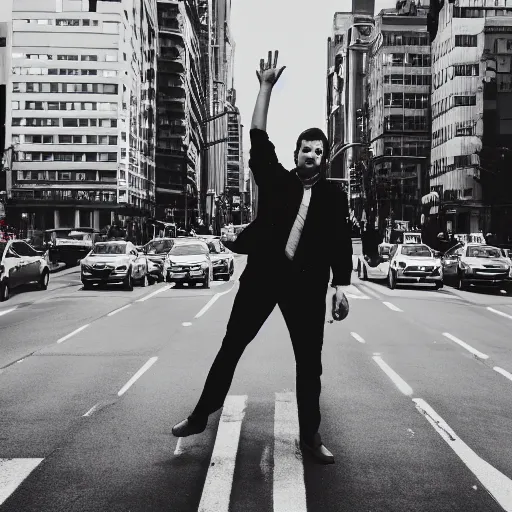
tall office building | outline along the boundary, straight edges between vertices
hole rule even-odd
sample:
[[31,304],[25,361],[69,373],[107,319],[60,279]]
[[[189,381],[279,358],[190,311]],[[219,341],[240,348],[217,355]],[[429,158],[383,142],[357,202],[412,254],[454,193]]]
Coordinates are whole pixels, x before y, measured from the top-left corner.
[[456,233],[493,232],[503,239],[512,236],[512,175],[510,171],[512,163],[512,6],[505,0],[460,0],[455,3],[432,0],[429,18],[429,29],[431,33],[433,66],[432,120],[432,146],[430,180],[429,212],[441,229]]
[[372,149],[368,178],[365,184],[367,191],[370,221],[374,221],[378,217],[381,229],[387,217],[409,221],[414,225],[419,225],[421,218],[421,196],[428,173],[430,148],[430,107],[431,61],[429,35],[427,31],[427,9],[409,1],[407,9],[399,3],[399,8],[382,10],[376,17],[376,38],[368,61],[367,94],[368,141]]
[[17,158],[7,176],[8,210],[12,224],[23,229],[89,226],[100,229],[116,221],[124,224],[131,236],[140,240],[144,219],[154,213],[155,187],[154,145],[155,141],[155,80],[157,37],[157,19],[156,0],[123,0],[115,2],[103,0],[15,0],[12,15],[12,36],[7,93],[6,145],[15,144]]
[[208,30],[208,18],[207,3],[203,1],[181,2],[174,0],[158,0],[158,18],[160,51],[158,59],[157,132],[157,163],[156,215],[158,219],[186,224],[195,223],[200,215],[200,198],[202,183],[203,150],[205,145],[204,134],[204,121],[208,113],[207,82],[208,71],[205,65],[209,62],[203,58],[208,49],[205,45],[204,32]]

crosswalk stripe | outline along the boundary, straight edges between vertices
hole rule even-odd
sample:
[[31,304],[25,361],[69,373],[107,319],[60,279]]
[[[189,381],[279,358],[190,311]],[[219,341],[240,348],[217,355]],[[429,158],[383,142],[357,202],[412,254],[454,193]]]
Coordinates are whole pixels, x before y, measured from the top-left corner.
[[273,489],[273,512],[307,512],[303,465],[301,456],[297,457],[297,445],[299,438],[298,414],[295,393],[291,392],[276,393],[274,431],[274,466]]
[[28,458],[8,459],[2,458],[0,461],[0,504],[2,504],[17,488],[28,476],[44,459],[40,458]]
[[241,428],[247,402],[247,395],[242,396],[227,396],[225,402],[221,416],[214,447],[203,490],[199,506],[198,512],[229,512],[231,491]]

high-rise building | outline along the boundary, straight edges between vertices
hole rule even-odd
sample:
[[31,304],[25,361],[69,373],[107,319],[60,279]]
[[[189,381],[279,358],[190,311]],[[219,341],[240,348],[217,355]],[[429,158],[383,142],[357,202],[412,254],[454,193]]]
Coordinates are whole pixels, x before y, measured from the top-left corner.
[[416,6],[414,1],[408,3],[408,10],[399,2],[398,8],[382,10],[375,18],[376,40],[369,55],[367,79],[367,120],[368,140],[372,151],[365,186],[367,192],[369,220],[373,222],[378,217],[381,229],[386,218],[406,220],[413,225],[419,225],[421,218],[421,196],[424,189],[422,184],[428,175],[430,147],[430,107],[431,63],[429,35],[427,31],[427,11],[424,7]]
[[6,98],[6,88],[8,81],[8,73],[9,69],[8,64],[10,60],[9,54],[11,45],[10,40],[12,31],[10,22],[0,20],[0,222],[4,222],[5,216],[6,186],[6,173],[2,170],[11,166],[12,150],[7,149],[5,143]]
[[157,186],[156,190],[157,218],[189,225],[196,222],[200,214],[200,198],[203,181],[201,175],[203,162],[204,136],[204,121],[208,112],[207,83],[208,71],[205,67],[209,62],[203,57],[207,49],[204,33],[208,31],[208,18],[207,3],[203,1],[181,2],[174,0],[158,0],[158,18],[160,50],[158,59],[157,132]]
[[432,0],[429,18],[429,26],[432,42],[432,68],[433,80],[432,103],[432,144],[430,178],[429,212],[441,229],[456,233],[491,232],[505,240],[512,235],[512,175],[510,171],[512,163],[512,9],[506,0],[460,0],[456,3]]
[[11,224],[26,230],[59,227],[89,226],[100,229],[114,222],[124,224],[130,236],[139,241],[145,218],[154,214],[155,186],[155,80],[157,37],[157,19],[156,0],[123,0],[115,2],[103,0],[15,0],[12,14],[12,43],[10,49],[6,122],[6,146],[13,144],[16,149],[16,159],[7,175],[8,213]]

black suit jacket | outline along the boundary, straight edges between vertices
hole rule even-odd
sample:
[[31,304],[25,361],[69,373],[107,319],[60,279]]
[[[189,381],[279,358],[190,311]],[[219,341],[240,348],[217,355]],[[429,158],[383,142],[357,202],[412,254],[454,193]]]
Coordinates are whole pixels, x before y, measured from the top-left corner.
[[[283,254],[302,200],[304,187],[295,170],[288,172],[278,161],[274,146],[269,140],[266,131],[251,129],[251,145],[249,165],[258,188],[258,211],[257,218],[239,234],[233,245],[233,251],[240,253],[249,254],[249,260],[256,259],[256,255]],[[328,281],[331,268],[333,273],[332,285],[350,285],[352,270],[352,249],[351,232],[348,225],[349,212],[347,195],[334,183],[322,178],[312,188],[311,200],[303,230],[293,260],[293,264],[297,270],[313,272],[318,275],[318,279]]]

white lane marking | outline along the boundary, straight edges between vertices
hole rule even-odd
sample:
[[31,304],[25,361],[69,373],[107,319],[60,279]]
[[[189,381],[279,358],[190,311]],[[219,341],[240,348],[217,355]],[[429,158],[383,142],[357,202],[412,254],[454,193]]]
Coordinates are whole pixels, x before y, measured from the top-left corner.
[[299,434],[298,413],[295,392],[276,393],[274,429],[274,460],[273,483],[273,512],[306,512],[307,508],[302,457],[297,456],[297,444],[299,440]]
[[512,320],[512,315],[510,315],[501,311],[495,309],[491,307],[487,307],[487,311],[488,310],[496,314]]
[[487,359],[490,357],[489,356],[475,349],[468,344],[447,332],[443,332],[443,336],[458,344],[473,354],[481,359]]
[[200,311],[196,314],[194,318],[200,318],[220,297],[230,292],[235,286],[237,282],[237,280],[230,289],[223,292],[216,293]]
[[109,317],[114,315],[130,307],[131,305],[132,304],[128,304],[124,306],[113,311],[109,313],[108,314]]
[[502,375],[508,379],[512,381],[512,374],[503,369],[499,367],[496,366],[492,368],[494,369],[494,370]]
[[152,357],[146,362],[128,382],[121,389],[118,393],[118,396],[122,396],[135,382],[139,378],[158,360],[158,357]]
[[0,504],[4,503],[5,501],[29,475],[44,459],[40,458],[22,458],[14,459],[0,458]]
[[87,328],[90,324],[85,324],[74,331],[63,337],[58,340],[57,339],[57,343],[61,343],[65,341],[73,336],[78,333],[82,331]]
[[416,405],[417,410],[423,415],[470,470],[477,477],[487,490],[504,510],[512,512],[512,480],[499,471],[477,455],[475,452],[464,443],[441,417],[432,409],[428,403],[421,399],[413,399]]
[[401,312],[403,312],[403,310],[402,310],[393,304],[389,302],[383,301],[382,303],[388,307],[390,309],[394,311]]
[[11,308],[6,310],[0,311],[0,316],[2,316],[11,312],[17,309],[17,306]]
[[183,453],[183,449],[181,447],[182,439],[185,439],[179,436],[174,453],[174,455],[178,456],[182,454]]
[[101,403],[97,403],[88,411],[82,416],[84,417],[88,417],[90,416],[99,408],[100,404]]
[[184,322],[183,321],[182,326],[187,327],[188,327],[192,325],[192,322]]
[[171,285],[167,285],[147,295],[142,298],[137,300],[136,302],[143,302],[151,298],[156,295],[166,291],[170,289],[171,287]]
[[247,396],[227,396],[224,405],[220,420],[215,443],[200,501],[198,512],[228,512],[230,507],[230,498],[236,459],[242,422],[244,418],[247,401]]
[[365,285],[359,284],[359,285],[363,290],[364,288],[364,292],[375,298],[380,300],[381,298],[381,297],[378,293],[374,291],[369,287]]
[[350,335],[359,342],[362,343],[366,343],[366,341],[358,334],[354,332],[350,332]]
[[355,294],[346,292],[345,294],[347,298],[356,299],[369,299],[371,298],[363,294]]
[[392,381],[395,385],[403,394],[407,396],[411,396],[413,392],[412,388],[388,365],[384,362],[380,356],[374,356],[373,359]]

